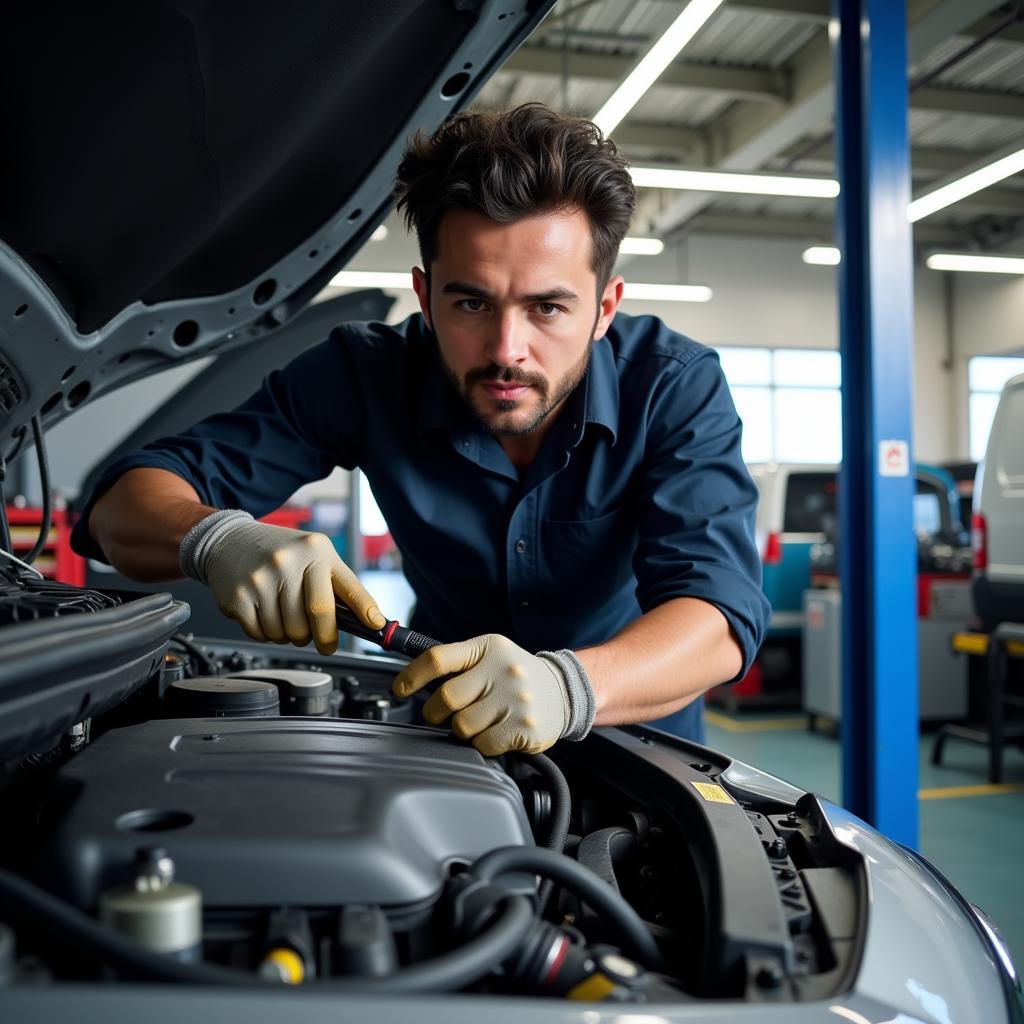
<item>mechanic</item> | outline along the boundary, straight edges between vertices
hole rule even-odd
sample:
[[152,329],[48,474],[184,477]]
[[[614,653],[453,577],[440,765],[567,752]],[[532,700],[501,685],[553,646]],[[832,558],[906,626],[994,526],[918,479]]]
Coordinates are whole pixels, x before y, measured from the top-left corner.
[[386,623],[378,606],[325,536],[257,522],[303,484],[326,476],[336,465],[364,470],[396,543],[417,601],[410,626],[445,642],[404,667],[393,686],[402,697],[448,675],[424,706],[424,715],[489,754],[542,751],[561,738],[580,740],[596,725],[651,721],[680,735],[702,740],[701,695],[712,686],[741,677],[754,658],[768,619],[753,531],[757,492],[741,459],[741,426],[714,351],[671,331],[657,318],[616,315],[625,283],[612,271],[636,202],[626,163],[594,124],[530,104],[502,114],[465,113],[411,142],[398,170],[395,197],[419,243],[423,266],[411,272],[422,312],[397,325],[351,322],[271,376],[245,404],[119,460],[104,473],[76,529],[75,549],[143,582],[191,576],[210,586],[221,610],[256,639],[336,650],[335,597],[374,629]]

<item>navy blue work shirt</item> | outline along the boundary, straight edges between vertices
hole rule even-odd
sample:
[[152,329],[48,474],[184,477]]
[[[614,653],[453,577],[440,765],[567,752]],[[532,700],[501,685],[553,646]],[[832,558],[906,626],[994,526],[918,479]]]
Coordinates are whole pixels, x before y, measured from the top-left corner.
[[[699,597],[720,608],[741,644],[746,672],[763,638],[770,611],[760,587],[760,562],[753,537],[757,492],[741,458],[741,424],[714,351],[678,334],[653,317],[617,314],[605,337],[594,344],[587,373],[550,428],[533,463],[520,475],[496,439],[481,425],[445,376],[434,337],[419,314],[400,324],[348,323],[265,380],[259,391],[237,409],[212,416],[181,435],[162,439],[114,463],[103,475],[76,528],[72,546],[87,557],[104,558],[85,526],[93,503],[123,472],[136,467],[161,467],[186,479],[210,507],[246,509],[258,518],[283,504],[299,486],[324,477],[336,466],[364,471],[399,551],[417,602],[409,625],[446,643],[496,631],[529,650],[579,648],[607,641],[638,616],[675,597]],[[663,721],[672,732],[701,740],[703,732],[700,701]]]

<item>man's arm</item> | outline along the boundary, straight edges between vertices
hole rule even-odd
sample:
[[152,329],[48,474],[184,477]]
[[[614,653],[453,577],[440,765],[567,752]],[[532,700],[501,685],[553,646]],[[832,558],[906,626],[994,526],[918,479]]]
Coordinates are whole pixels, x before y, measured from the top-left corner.
[[193,526],[216,510],[203,504],[192,485],[172,472],[154,468],[137,468],[128,471],[95,503],[89,516],[88,529],[112,565],[128,578],[142,582],[165,581],[181,578],[179,550],[182,539]]
[[596,698],[596,725],[605,726],[647,721],[676,712],[715,685],[736,678],[743,666],[742,649],[724,615],[713,604],[697,598],[679,598],[668,601],[639,617],[608,642],[576,652],[589,677]]

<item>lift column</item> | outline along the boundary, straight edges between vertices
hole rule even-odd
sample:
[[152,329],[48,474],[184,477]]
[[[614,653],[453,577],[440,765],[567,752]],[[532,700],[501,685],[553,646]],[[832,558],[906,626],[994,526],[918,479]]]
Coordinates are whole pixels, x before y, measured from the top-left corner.
[[843,596],[842,776],[844,805],[894,840],[916,847],[918,836],[918,764],[916,558],[912,516],[914,485],[911,439],[913,346],[913,286],[911,229],[907,214],[910,197],[907,58],[907,13],[905,0],[832,0],[831,36],[836,87],[836,161],[841,190],[836,212],[837,242],[842,254],[839,270],[840,346],[842,365],[843,457],[840,500],[841,581]]

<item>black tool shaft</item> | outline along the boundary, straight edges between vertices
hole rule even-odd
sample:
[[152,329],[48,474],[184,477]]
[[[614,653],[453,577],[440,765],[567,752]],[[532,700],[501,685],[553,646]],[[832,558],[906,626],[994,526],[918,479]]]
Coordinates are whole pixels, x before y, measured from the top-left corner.
[[336,608],[338,627],[348,633],[379,645],[386,651],[393,651],[414,657],[433,647],[441,645],[438,641],[401,625],[396,621],[388,621],[383,628],[376,630],[363,624],[347,606],[337,603]]

